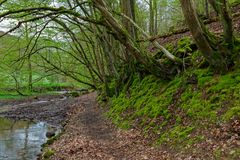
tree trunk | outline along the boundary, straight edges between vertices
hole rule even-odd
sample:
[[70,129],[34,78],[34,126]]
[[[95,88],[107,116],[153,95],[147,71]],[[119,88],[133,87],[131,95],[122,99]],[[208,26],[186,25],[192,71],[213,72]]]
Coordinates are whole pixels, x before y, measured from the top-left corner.
[[154,34],[157,35],[158,33],[158,15],[157,4],[157,0],[154,0],[153,4],[154,8],[153,6],[154,12]]
[[216,45],[214,41],[215,40],[210,39],[210,37],[209,33],[205,27],[206,26],[202,25],[197,15],[196,10],[193,6],[193,1],[191,0],[181,0],[180,3],[181,1],[182,10],[186,21],[194,39],[199,49],[202,53],[211,66],[217,71],[220,72],[224,72],[227,70],[227,66],[225,61],[221,54],[218,53],[212,46]]
[[205,14],[208,19],[210,16],[209,7],[208,0],[205,0]]
[[169,79],[171,74],[168,69],[163,66],[157,62],[157,61],[152,58],[147,56],[147,54],[139,49],[134,41],[132,37],[129,33],[125,31],[124,27],[118,22],[108,10],[104,1],[102,0],[95,0],[94,2],[94,6],[98,9],[105,18],[105,25],[112,33],[115,39],[117,39],[120,43],[124,45],[129,53],[131,53],[131,57],[132,55],[136,61],[143,66],[145,70],[151,73],[156,76],[161,77],[164,79]]
[[[28,89],[31,93],[33,89],[33,84],[32,80],[33,82],[32,78],[33,80],[32,75],[32,66],[31,57],[31,53],[29,53],[26,49],[27,54],[28,54],[27,58],[28,72]],[[28,24],[27,22],[25,25],[25,39],[27,43],[30,43],[29,37]]]
[[149,9],[150,13],[149,24],[149,33],[152,37],[154,34],[154,11],[153,7],[154,9],[153,4],[153,0],[149,0]]
[[[135,4],[135,0],[122,0],[120,1],[121,5],[121,12],[126,15],[134,21],[135,21],[135,10],[134,8]],[[122,20],[124,26],[129,33],[133,38],[133,39],[137,39],[137,35],[135,27],[127,20],[124,17]]]
[[231,49],[233,46],[233,41],[234,39],[233,34],[233,30],[232,19],[229,12],[229,8],[226,0],[209,0],[209,2],[220,17],[221,20],[223,25],[224,31],[224,40],[228,45]]

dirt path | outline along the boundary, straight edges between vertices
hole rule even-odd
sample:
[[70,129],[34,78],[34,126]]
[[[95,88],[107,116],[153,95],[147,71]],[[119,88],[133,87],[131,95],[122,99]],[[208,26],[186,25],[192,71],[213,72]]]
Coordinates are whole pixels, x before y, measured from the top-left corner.
[[126,131],[121,130],[117,129],[110,124],[109,121],[104,118],[102,109],[97,105],[96,98],[96,93],[91,93],[80,97],[78,100],[79,103],[75,106],[69,114],[69,120],[65,128],[65,132],[59,140],[55,141],[53,145],[48,148],[54,150],[55,154],[50,159],[57,160],[116,160],[142,160],[149,159],[153,160],[170,159],[170,157],[167,153],[156,148],[150,146],[147,141],[141,136],[140,132],[134,130]]

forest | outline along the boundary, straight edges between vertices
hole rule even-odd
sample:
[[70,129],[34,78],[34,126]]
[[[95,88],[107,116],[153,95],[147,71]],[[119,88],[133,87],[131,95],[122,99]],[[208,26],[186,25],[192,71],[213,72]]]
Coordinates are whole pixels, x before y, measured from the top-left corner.
[[61,160],[80,159],[92,160],[123,159],[149,160],[214,159],[240,159],[240,0],[30,0],[0,0],[0,159],[6,160],[45,159]]

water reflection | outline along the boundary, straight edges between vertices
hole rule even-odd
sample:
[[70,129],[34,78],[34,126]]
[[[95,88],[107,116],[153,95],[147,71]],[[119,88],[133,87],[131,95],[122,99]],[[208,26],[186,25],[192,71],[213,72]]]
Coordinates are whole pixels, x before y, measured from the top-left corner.
[[43,122],[37,123],[33,123],[25,121],[15,121],[7,119],[1,118],[0,119],[0,160],[32,160],[36,159],[36,155],[40,154],[41,146],[47,140],[46,136],[45,136],[48,129],[48,126],[44,123]]

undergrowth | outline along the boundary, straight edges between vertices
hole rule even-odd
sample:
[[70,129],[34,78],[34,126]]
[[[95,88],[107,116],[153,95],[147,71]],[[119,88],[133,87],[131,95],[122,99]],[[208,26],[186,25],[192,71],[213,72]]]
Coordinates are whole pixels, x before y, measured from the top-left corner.
[[[122,91],[119,96],[115,96],[110,99],[110,108],[106,115],[119,127],[127,129],[133,127],[137,127],[142,129],[147,137],[153,135],[157,144],[172,143],[181,143],[184,145],[189,145],[204,139],[204,135],[197,135],[193,134],[196,129],[203,128],[208,128],[210,124],[214,124],[222,122],[226,122],[235,117],[240,117],[240,69],[238,69],[225,75],[214,75],[212,71],[208,69],[198,69],[193,71],[189,71],[183,75],[177,77],[173,80],[169,82],[162,81],[155,77],[150,75],[142,79],[136,75],[134,80],[128,91],[128,94]],[[195,77],[198,81],[195,83],[189,83],[189,77]]]
[[[137,128],[143,132],[145,137],[152,139],[155,145],[167,145],[176,149],[188,148],[198,143],[207,139],[207,135],[203,131],[207,131],[213,126],[217,126],[224,123],[226,124],[235,119],[240,119],[240,70],[239,66],[235,66],[234,70],[224,75],[217,75],[211,70],[201,54],[197,49],[190,38],[182,38],[175,46],[171,43],[165,47],[177,56],[186,60],[186,65],[192,66],[184,69],[184,73],[177,76],[171,81],[164,81],[152,75],[141,77],[137,75],[133,76],[133,82],[122,90],[117,96],[109,97],[109,104],[110,108],[106,114],[116,125],[124,129]],[[216,156],[220,155],[216,150]]]

